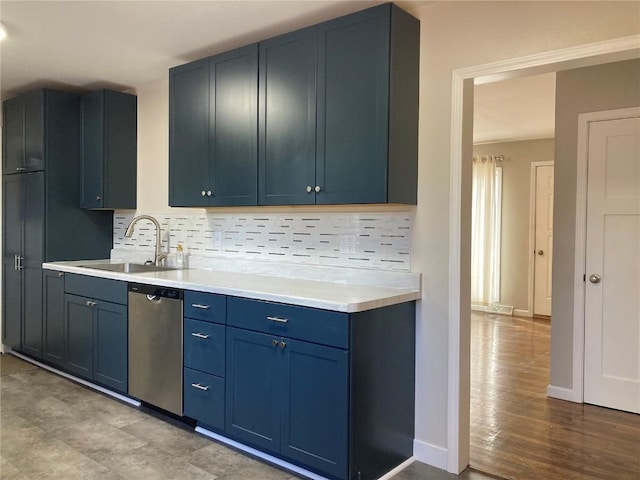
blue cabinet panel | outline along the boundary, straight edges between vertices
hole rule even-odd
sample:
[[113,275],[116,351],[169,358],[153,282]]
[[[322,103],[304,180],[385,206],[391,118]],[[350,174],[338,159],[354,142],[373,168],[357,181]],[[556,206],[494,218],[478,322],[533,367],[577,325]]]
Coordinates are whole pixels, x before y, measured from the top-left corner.
[[43,359],[59,367],[63,367],[65,345],[64,336],[64,273],[50,270],[45,270],[43,284],[43,299],[44,303],[43,320]]
[[195,319],[222,324],[226,323],[226,297],[223,295],[201,292],[184,290],[184,316]]
[[210,171],[209,166],[209,59],[204,59],[171,69],[169,73],[169,205],[174,206],[209,206],[209,200],[205,193],[209,188]]
[[282,349],[278,348],[278,341],[273,336],[227,327],[226,422],[225,431],[234,438],[267,451],[278,452],[280,448],[280,404],[282,380],[277,359],[282,356]]
[[24,183],[21,175],[4,175],[3,180],[3,227],[2,231],[3,239],[3,261],[2,304],[2,324],[3,328],[2,335],[3,344],[20,351],[21,345],[22,331],[23,287],[22,272],[18,268],[17,257],[22,254],[22,249],[24,233]]
[[65,340],[66,348],[64,365],[67,370],[83,378],[92,378],[93,366],[93,331],[94,327],[93,316],[93,311],[88,299],[84,297],[67,294],[65,296]]
[[260,42],[259,93],[259,201],[260,205],[315,204],[315,193],[307,191],[307,186],[315,187],[316,106],[316,29],[314,27]]
[[225,373],[225,326],[186,318],[184,318],[184,366],[214,375],[224,377]]
[[44,108],[45,90],[35,90],[3,102],[3,109],[3,173],[8,174],[43,170],[45,161],[44,154],[44,144],[45,112]]
[[184,368],[183,382],[184,402],[184,415],[198,420],[200,424],[220,430],[224,430],[225,424],[225,406],[224,402],[225,396],[225,380],[217,376],[211,375],[188,368]]
[[211,128],[210,145],[210,178],[208,190],[211,190],[210,205],[257,205],[257,172],[258,158],[257,135],[258,109],[258,46],[254,44],[210,58],[210,124]]
[[294,340],[285,339],[284,357],[282,375],[287,384],[283,387],[281,453],[295,461],[339,478],[347,478],[348,458],[348,414],[349,410],[348,365],[348,351]]
[[317,204],[362,203],[383,203],[387,201],[388,116],[389,110],[389,8],[387,4],[381,8],[372,9],[319,25],[318,60],[318,129],[316,181],[321,188],[315,199]]
[[344,313],[249,299],[236,297],[228,297],[228,324],[235,326],[279,336],[284,336],[343,348],[347,348],[349,341],[349,315]]
[[100,301],[94,307],[93,366],[94,365],[93,377],[95,381],[115,390],[126,393],[128,389],[127,379],[128,373],[128,335],[127,306],[113,303]]

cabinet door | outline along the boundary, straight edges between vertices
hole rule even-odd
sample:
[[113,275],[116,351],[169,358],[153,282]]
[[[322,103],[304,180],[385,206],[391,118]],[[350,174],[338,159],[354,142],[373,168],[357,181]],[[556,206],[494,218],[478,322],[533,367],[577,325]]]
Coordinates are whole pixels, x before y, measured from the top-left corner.
[[255,44],[210,58],[210,83],[211,106],[210,110],[211,140],[210,148],[211,158],[210,182],[212,193],[210,200],[211,205],[257,205],[257,166],[258,162],[257,133],[258,118],[257,101],[258,79],[258,46]]
[[307,187],[315,187],[316,99],[316,28],[309,28],[260,43],[259,94],[259,201],[260,205],[315,204],[315,193],[307,193]]
[[64,357],[64,273],[55,271],[48,270],[44,271],[43,290],[44,307],[43,318],[43,359],[57,366],[62,366]]
[[348,456],[348,351],[285,338],[282,378],[286,381],[282,393],[282,428],[281,453],[295,461],[339,478],[347,478]]
[[128,335],[127,306],[103,301],[97,301],[93,308],[94,314],[93,374],[93,379],[97,382],[120,392],[127,393],[128,385]]
[[22,254],[24,227],[24,188],[23,175],[5,175],[3,179],[3,267],[2,300],[3,330],[2,334],[3,344],[20,351],[21,347],[22,292],[23,290],[22,271],[18,269],[17,257]]
[[169,205],[174,206],[208,206],[210,197],[206,193],[211,190],[209,179],[209,59],[207,58],[192,63],[171,69],[169,75]]
[[42,263],[44,259],[44,213],[45,207],[44,194],[44,172],[37,172],[22,175],[24,179],[25,198],[24,209],[24,232],[22,269],[23,281],[23,348],[24,352],[39,358],[42,356],[43,303],[42,290]]
[[388,116],[389,108],[389,6],[384,6],[322,24],[319,28],[318,113],[318,147],[316,178],[321,189],[316,198],[317,204],[360,203],[382,203],[387,201]]
[[92,302],[89,298],[66,294],[65,299],[65,366],[67,370],[81,377],[91,379],[93,370],[93,311]]
[[279,374],[279,358],[283,355],[278,345],[278,338],[271,335],[263,334],[227,327],[226,418],[225,431],[231,436],[243,442],[271,452],[278,452],[280,448],[280,420],[281,378]]
[[104,141],[103,137],[104,131],[104,96],[103,91],[89,92],[81,97],[81,169],[80,180],[81,184],[80,195],[80,207],[88,209],[102,207],[104,195],[103,189],[104,175]]
[[24,163],[25,171],[39,171],[44,169],[45,162],[44,153],[45,104],[45,90],[35,90],[24,95],[25,109],[24,136]]
[[16,97],[4,102],[3,107],[3,173],[7,174],[20,172],[24,167],[24,102],[22,97]]

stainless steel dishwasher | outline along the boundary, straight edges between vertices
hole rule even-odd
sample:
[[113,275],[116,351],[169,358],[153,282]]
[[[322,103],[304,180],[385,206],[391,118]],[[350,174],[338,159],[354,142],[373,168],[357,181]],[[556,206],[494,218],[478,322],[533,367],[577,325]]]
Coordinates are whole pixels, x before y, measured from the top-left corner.
[[177,289],[130,283],[128,295],[128,320],[129,394],[142,401],[161,408],[177,415],[182,415],[183,333],[183,291]]

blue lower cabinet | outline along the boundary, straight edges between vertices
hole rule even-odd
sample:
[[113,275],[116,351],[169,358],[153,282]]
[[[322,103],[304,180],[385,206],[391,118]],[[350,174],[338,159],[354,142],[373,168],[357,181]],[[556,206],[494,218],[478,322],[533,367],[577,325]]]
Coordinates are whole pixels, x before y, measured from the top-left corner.
[[183,382],[184,404],[183,408],[184,415],[197,420],[199,424],[223,431],[225,426],[225,410],[224,406],[225,396],[225,379],[188,368],[184,368]]
[[282,391],[282,425],[281,454],[296,462],[302,463],[311,468],[339,478],[347,478],[348,454],[348,351],[295,340],[283,339],[282,375],[286,382]]
[[127,306],[104,301],[96,302],[94,320],[94,364],[93,380],[117,391],[126,393],[128,389],[128,337]]
[[231,436],[243,442],[267,451],[278,453],[280,449],[280,430],[281,388],[282,382],[280,360],[283,355],[276,336],[248,331],[227,326],[226,410],[226,432]]
[[77,376],[99,383],[111,389],[124,393],[128,392],[128,306],[65,293],[64,315],[65,347],[64,368]]
[[65,342],[66,348],[64,365],[67,370],[83,378],[91,379],[93,370],[93,310],[89,299],[75,295],[65,294]]
[[274,453],[317,472],[337,478],[347,478],[348,462],[349,362],[346,350],[236,328],[227,327],[226,433],[241,441]]

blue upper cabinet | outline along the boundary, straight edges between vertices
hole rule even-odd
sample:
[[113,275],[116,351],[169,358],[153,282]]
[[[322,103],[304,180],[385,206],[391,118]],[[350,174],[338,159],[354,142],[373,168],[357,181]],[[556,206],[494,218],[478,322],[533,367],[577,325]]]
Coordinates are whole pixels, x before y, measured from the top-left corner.
[[260,205],[315,204],[313,189],[315,185],[316,135],[316,71],[317,39],[316,27],[306,29],[268,40],[260,43],[260,94],[259,137],[259,201]]
[[260,204],[292,204],[417,203],[417,146],[419,51],[419,21],[389,3],[260,43]]
[[417,158],[420,21],[392,4],[384,4],[376,7],[182,66],[170,69],[170,206],[276,205],[387,203],[417,204]]
[[137,96],[108,90],[100,90],[84,94],[81,99],[81,190],[80,207],[87,209],[136,209],[137,158]]
[[258,53],[256,44],[170,69],[170,111],[169,202],[171,206],[218,206],[255,205],[257,201],[257,114]]
[[210,205],[214,206],[235,205],[257,205],[257,159],[258,155],[257,138],[258,94],[258,46],[256,44],[210,58],[210,179],[209,183],[211,192]]
[[171,69],[169,75],[169,133],[169,205],[174,206],[205,206],[210,204],[205,192],[209,189],[209,60],[205,59]]
[[4,121],[3,134],[3,174],[19,173],[44,170],[45,116],[44,90],[35,90],[6,101],[3,106],[3,117]]
[[362,203],[387,203],[388,118],[389,106],[389,7],[385,6],[323,24],[319,27],[318,110],[316,184],[321,188],[316,197],[317,204]]

